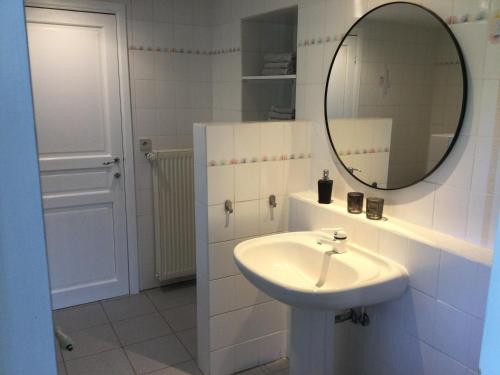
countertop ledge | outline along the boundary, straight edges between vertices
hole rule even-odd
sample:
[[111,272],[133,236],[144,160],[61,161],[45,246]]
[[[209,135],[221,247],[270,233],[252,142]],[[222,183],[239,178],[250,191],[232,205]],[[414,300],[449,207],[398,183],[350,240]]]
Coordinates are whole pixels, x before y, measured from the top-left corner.
[[[290,199],[295,199],[312,205],[319,209],[328,210],[334,213],[364,224],[370,225],[381,230],[387,231],[407,238],[442,250],[491,267],[493,256],[493,250],[489,248],[483,247],[453,236],[428,228],[423,227],[389,216],[383,215],[389,219],[385,221],[371,220],[367,219],[364,214],[357,215],[349,214],[346,208],[346,202],[338,201],[328,205],[317,203],[315,191],[304,191],[290,194]],[[336,225],[332,222],[332,226]]]

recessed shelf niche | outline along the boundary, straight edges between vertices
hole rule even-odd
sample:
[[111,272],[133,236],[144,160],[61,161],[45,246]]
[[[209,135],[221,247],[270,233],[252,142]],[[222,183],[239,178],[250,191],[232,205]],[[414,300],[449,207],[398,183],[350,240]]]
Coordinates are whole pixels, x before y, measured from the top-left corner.
[[[269,113],[272,106],[295,109],[296,65],[297,39],[297,23],[298,7],[291,7],[243,19],[241,25],[242,45],[242,121],[260,121],[269,120]],[[290,65],[291,69],[281,74],[263,75],[266,54],[280,54],[282,53],[291,54],[296,57]]]

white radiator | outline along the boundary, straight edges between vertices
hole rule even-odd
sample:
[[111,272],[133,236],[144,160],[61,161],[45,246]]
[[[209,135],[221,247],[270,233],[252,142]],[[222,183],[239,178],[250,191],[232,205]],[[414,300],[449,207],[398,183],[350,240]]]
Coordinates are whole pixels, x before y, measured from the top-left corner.
[[155,272],[158,279],[163,281],[186,277],[196,273],[195,254],[195,238],[193,154],[192,149],[180,149],[176,150],[160,150],[149,153],[147,157],[152,163],[154,198],[155,251]]

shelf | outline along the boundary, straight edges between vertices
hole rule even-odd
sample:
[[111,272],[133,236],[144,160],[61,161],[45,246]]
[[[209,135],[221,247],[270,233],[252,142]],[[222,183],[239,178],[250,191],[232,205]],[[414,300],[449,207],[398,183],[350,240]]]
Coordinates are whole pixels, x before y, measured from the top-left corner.
[[296,75],[294,74],[290,74],[292,75],[279,75],[259,76],[244,76],[243,75],[242,80],[292,80],[296,79]]

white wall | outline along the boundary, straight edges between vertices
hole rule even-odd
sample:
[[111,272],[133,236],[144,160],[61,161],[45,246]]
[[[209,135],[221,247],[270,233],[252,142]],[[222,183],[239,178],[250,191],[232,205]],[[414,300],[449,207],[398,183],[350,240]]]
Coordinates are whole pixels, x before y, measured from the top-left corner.
[[[233,249],[240,242],[246,239],[287,230],[288,214],[288,193],[307,188],[309,180],[309,136],[310,124],[303,122],[267,122],[263,123],[196,124],[195,129],[196,227],[197,235],[198,349],[200,366],[206,374],[227,375],[286,356],[287,328],[286,307],[258,290],[241,275],[233,260]],[[227,199],[233,203],[234,212],[228,216],[224,211],[224,203]],[[271,210],[269,206],[269,197],[272,193],[276,196],[277,207]]]
[[[454,150],[440,169],[423,182],[406,189],[384,193],[363,186],[348,175],[336,162],[326,137],[322,108],[325,81],[330,61],[339,41],[312,44],[312,39],[340,36],[357,17],[372,7],[386,1],[362,1],[358,2],[325,0],[327,1],[303,1],[299,10],[299,30],[297,106],[297,118],[313,120],[315,130],[312,137],[313,157],[313,175],[318,175],[325,167],[334,170],[335,198],[345,201],[347,191],[360,191],[385,198],[387,214],[492,248],[500,200],[500,175],[499,150],[500,128],[495,119],[495,109],[498,99],[500,72],[500,44],[493,44],[487,41],[487,21],[462,23],[451,26],[464,52],[469,78],[469,96],[467,113],[462,134]],[[469,2],[446,0],[419,2],[435,11],[445,19],[454,14],[458,18],[467,13],[474,17],[480,12],[483,6],[499,7],[498,2]]]
[[320,205],[315,202],[315,194],[301,194],[290,197],[290,230],[317,230],[324,227],[340,226],[345,228],[350,242],[357,244],[394,260],[405,267],[409,273],[409,288],[401,298],[390,302],[367,307],[371,320],[370,326],[365,328],[346,323],[336,326],[335,339],[335,363],[338,373],[353,375],[426,375],[454,374],[469,375],[478,374],[479,358],[489,280],[492,252],[488,249],[479,247],[458,239],[451,238],[436,231],[409,226],[404,223],[391,218],[387,221],[374,221],[366,219],[365,215],[349,215],[342,205]]
[[154,149],[192,148],[192,130],[194,122],[212,120],[212,81],[211,55],[213,10],[211,1],[199,0],[174,1],[168,0],[122,0],[127,5],[129,58],[130,67],[135,159],[138,240],[140,271],[140,286],[142,290],[160,285],[154,277],[154,235],[151,166],[139,149],[139,139],[144,137],[152,140]]
[[56,373],[56,366],[47,263],[39,174],[28,60],[23,1],[2,1],[0,5],[0,44],[6,53],[0,55],[0,79],[2,86],[0,99],[0,198],[0,374],[31,374],[52,375]]
[[[491,274],[490,286],[489,291],[484,330],[481,355],[481,370],[484,375],[496,375],[500,373],[500,365],[498,355],[500,348],[500,342],[498,338],[500,330],[500,309],[498,305],[500,301],[499,295],[500,287],[500,266],[499,262],[500,256],[500,241],[497,241],[494,262]],[[500,238],[500,224],[497,230],[497,237]]]
[[[242,18],[299,4],[297,104],[297,118],[315,121],[314,134],[312,138],[314,177],[325,167],[333,169],[336,199],[345,199],[346,192],[352,190],[367,191],[336,165],[324,131],[323,97],[328,68],[340,36],[358,16],[383,1],[319,0],[262,0],[242,1],[220,0],[119,0],[127,4],[131,73],[131,82],[135,146],[141,136],[152,138],[154,146],[163,148],[188,147],[192,141],[192,123],[196,121],[241,121],[241,35],[240,22]],[[492,246],[494,227],[499,204],[498,181],[498,129],[493,126],[495,101],[498,96],[498,67],[493,63],[499,59],[499,45],[487,44],[485,34],[486,26],[483,21],[452,26],[465,50],[472,78],[469,105],[464,135],[446,164],[426,181],[411,188],[387,194],[371,191],[386,198],[388,212],[400,218],[470,240],[475,243]],[[159,285],[153,277],[153,243],[152,198],[150,167],[136,148],[136,170],[138,231],[142,289]],[[472,3],[456,0],[424,1],[424,4],[446,18],[451,15],[459,17],[466,13],[474,16],[485,6],[498,7],[498,0],[488,0]]]
[[[325,132],[323,105],[324,90],[329,66],[341,36],[356,19],[375,6],[389,2],[384,0],[303,0],[241,1],[217,0],[215,4],[214,48],[239,47],[241,18],[292,5],[299,5],[298,27],[297,96],[297,119],[314,121],[314,130],[312,139],[313,161],[313,176],[320,176],[322,168],[330,168],[334,173],[336,199],[345,200],[347,191],[358,190],[385,197],[387,212],[399,218],[480,244],[492,247],[500,200],[499,126],[495,124],[495,108],[499,95],[500,68],[497,63],[500,58],[500,44],[493,44],[487,41],[487,21],[477,21],[452,25],[453,30],[463,48],[470,80],[468,110],[461,138],[452,154],[440,169],[424,182],[403,190],[384,193],[369,189],[358,183],[339,167],[331,150]],[[214,121],[232,121],[241,119],[241,100],[237,97],[241,91],[241,84],[236,73],[241,65],[239,57],[221,54],[216,57],[217,62],[214,66]],[[477,2],[454,0],[419,0],[415,2],[423,5],[438,13],[444,20],[452,16],[458,19],[467,14],[473,19],[482,12],[500,7],[499,0],[488,0]]]

